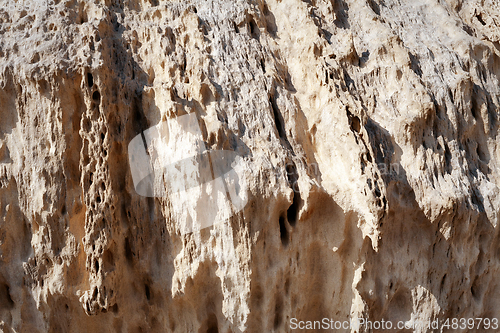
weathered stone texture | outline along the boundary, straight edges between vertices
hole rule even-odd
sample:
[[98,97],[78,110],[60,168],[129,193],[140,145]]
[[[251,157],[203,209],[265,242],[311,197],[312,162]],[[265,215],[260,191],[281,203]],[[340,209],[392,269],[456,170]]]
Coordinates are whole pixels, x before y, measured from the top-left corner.
[[[292,316],[301,320],[362,318],[393,320],[500,317],[500,214],[500,7],[497,1],[427,0],[282,0],[104,1],[62,0],[44,7],[42,0],[13,5],[13,0],[0,1],[0,332],[286,332]],[[249,189],[247,207],[228,221],[189,235],[179,234],[168,198],[145,198],[136,194],[130,172],[126,145],[141,131],[161,121],[192,112],[197,115],[205,141],[213,149],[233,150],[243,157],[247,167],[242,183]]]

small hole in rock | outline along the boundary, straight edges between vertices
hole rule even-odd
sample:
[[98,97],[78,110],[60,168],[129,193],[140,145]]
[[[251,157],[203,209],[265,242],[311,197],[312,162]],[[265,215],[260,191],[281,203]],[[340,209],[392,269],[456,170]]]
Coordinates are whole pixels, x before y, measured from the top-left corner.
[[360,129],[360,119],[356,116],[355,116],[351,118],[351,129],[352,129],[358,133],[359,133]]
[[91,73],[87,73],[87,81],[88,87],[92,87],[94,83],[93,80],[93,75]]
[[483,26],[486,25],[486,22],[483,20],[481,12],[480,14],[476,15],[476,17],[478,20]]
[[95,91],[92,95],[92,99],[95,101],[99,101],[100,99],[100,95],[99,91]]
[[253,38],[258,38],[259,36],[259,29],[257,25],[253,19],[251,19],[249,23],[250,31],[250,33]]
[[207,327],[206,332],[207,333],[219,333],[217,317],[213,314],[211,314],[207,320],[206,327]]
[[281,240],[282,244],[286,246],[288,243],[288,231],[285,224],[285,218],[281,216],[279,219],[280,235]]

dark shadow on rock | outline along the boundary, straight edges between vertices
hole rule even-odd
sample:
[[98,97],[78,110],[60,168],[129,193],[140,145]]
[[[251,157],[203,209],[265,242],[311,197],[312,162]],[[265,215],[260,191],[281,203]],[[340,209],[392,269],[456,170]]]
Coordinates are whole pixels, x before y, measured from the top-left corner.
[[[417,203],[414,192],[408,181],[406,172],[399,162],[401,149],[393,140],[389,133],[375,122],[369,119],[366,128],[369,133],[369,144],[374,152],[374,161],[378,163],[396,163],[398,172],[389,173],[382,176],[386,187],[387,199],[386,213],[380,222],[381,238],[378,251],[369,250],[366,255],[365,271],[357,289],[366,303],[370,320],[410,320],[414,308],[410,292],[416,288],[422,288],[427,294],[427,300],[434,298],[444,312],[438,314],[439,318],[469,316],[470,302],[484,299],[487,288],[481,287],[483,280],[476,282],[463,278],[472,272],[472,276],[481,278],[485,271],[487,254],[485,249],[491,244],[495,230],[486,217],[484,210],[470,209],[469,202],[455,202],[453,210],[456,215],[444,216],[438,221],[430,222]],[[453,230],[451,236],[446,236],[442,231],[445,224]],[[459,260],[461,251],[470,251],[465,260]],[[476,223],[472,234],[468,223]],[[466,292],[457,293],[457,289]]]

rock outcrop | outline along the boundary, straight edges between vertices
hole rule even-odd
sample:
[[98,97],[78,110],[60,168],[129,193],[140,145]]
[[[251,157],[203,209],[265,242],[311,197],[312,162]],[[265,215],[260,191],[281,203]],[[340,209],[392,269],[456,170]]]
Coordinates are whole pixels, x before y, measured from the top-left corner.
[[[496,0],[424,0],[249,0],[135,1],[38,0],[33,2],[5,0],[0,5],[0,332],[290,332],[290,320],[353,319],[402,321],[456,318],[500,318],[500,188],[500,6]],[[129,164],[128,145],[135,136],[163,121],[195,113],[207,149],[232,151],[242,158],[239,180],[247,195],[246,206],[225,222],[191,233],[183,234],[175,223],[181,214],[167,197],[143,197],[136,192]],[[202,216],[208,204],[191,195],[185,207]],[[423,327],[415,332],[432,332]]]

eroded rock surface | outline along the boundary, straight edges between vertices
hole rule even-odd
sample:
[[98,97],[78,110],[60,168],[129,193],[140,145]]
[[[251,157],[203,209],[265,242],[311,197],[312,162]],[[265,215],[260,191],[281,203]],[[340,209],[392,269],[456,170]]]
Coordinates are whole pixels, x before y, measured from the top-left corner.
[[[393,320],[500,317],[500,244],[499,240],[500,188],[499,80],[500,72],[500,7],[497,1],[328,0],[196,1],[34,1],[30,4],[0,1],[0,331],[9,332],[286,332],[293,317],[301,320],[348,319]],[[248,204],[226,223],[183,236],[178,230],[168,198],[145,198],[136,193],[131,177],[127,147],[134,136],[161,121],[195,112],[208,148],[231,150],[242,156],[247,166],[242,182],[248,189]],[[193,196],[192,205],[203,215],[203,208]]]

